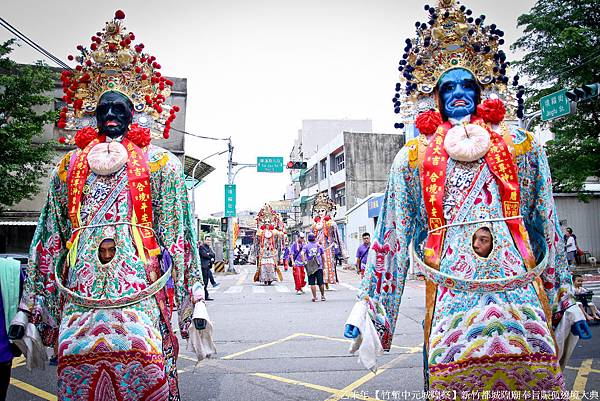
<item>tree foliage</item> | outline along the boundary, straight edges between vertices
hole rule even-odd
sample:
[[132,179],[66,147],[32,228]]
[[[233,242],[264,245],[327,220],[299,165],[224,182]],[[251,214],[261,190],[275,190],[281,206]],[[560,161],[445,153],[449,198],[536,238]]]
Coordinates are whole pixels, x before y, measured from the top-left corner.
[[[531,84],[527,89],[529,95],[528,106],[539,109],[538,101],[543,96],[564,88],[569,89],[600,81],[600,0],[538,0],[529,13],[521,15],[518,20],[518,26],[524,27],[524,34],[512,47],[527,53],[521,60],[515,63]],[[554,140],[548,142],[546,146],[554,183],[555,191],[582,193],[584,180],[590,176],[600,176],[600,97],[577,104],[577,113],[554,121],[551,125],[551,129],[555,136]]]
[[32,197],[39,191],[40,179],[46,175],[51,163],[52,149],[51,144],[34,143],[33,138],[41,136],[45,124],[54,122],[57,116],[52,107],[47,112],[48,104],[52,104],[52,98],[43,94],[54,89],[55,73],[41,62],[34,65],[19,65],[8,58],[15,40],[10,40],[0,44],[0,208],[13,205],[24,199]]

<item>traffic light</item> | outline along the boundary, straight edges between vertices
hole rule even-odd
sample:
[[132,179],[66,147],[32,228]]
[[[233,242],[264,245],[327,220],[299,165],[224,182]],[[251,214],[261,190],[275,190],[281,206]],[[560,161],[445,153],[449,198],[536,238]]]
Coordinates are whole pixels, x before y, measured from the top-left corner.
[[578,102],[591,99],[600,95],[600,83],[595,83],[591,84],[585,85],[566,92],[565,95],[568,99],[574,102]]
[[307,167],[307,162],[297,161],[289,161],[286,166],[289,169],[306,169]]
[[221,224],[220,228],[222,232],[227,232],[228,226],[228,218],[226,217],[222,217],[221,220]]

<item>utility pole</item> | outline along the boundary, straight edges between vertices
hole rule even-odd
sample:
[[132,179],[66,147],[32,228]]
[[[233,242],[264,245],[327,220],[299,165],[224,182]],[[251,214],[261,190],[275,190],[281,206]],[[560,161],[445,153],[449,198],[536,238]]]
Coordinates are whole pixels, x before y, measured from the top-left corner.
[[[231,273],[237,273],[233,263],[234,256],[233,253],[234,244],[233,243],[233,217],[227,217],[227,242],[228,246],[227,249],[228,267],[227,271]],[[232,186],[234,182],[233,165],[233,146],[230,138],[228,138],[228,149],[229,153],[228,158],[228,184]]]

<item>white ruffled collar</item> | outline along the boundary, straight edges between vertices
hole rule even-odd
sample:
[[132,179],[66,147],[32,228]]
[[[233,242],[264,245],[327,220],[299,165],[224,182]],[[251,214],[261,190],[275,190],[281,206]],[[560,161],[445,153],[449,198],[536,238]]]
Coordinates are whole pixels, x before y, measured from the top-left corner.
[[452,118],[448,118],[448,121],[454,126],[465,123],[470,123],[471,119],[471,115],[467,115],[458,119]]

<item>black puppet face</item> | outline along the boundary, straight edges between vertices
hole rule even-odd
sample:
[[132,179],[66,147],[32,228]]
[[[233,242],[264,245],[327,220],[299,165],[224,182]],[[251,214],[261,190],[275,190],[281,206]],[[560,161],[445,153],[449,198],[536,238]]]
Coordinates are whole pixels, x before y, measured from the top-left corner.
[[107,92],[100,97],[96,111],[97,126],[99,133],[107,136],[111,138],[116,138],[125,134],[128,130],[133,117],[133,103],[124,95],[117,92]]

